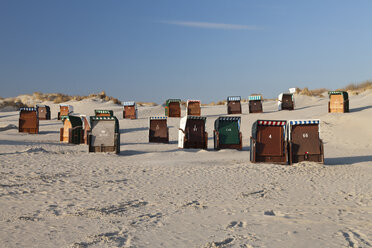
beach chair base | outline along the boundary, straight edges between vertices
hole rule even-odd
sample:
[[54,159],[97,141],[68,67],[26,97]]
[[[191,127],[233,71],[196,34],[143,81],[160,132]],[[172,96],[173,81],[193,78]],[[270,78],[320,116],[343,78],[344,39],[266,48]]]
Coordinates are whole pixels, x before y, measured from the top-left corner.
[[136,116],[136,115],[125,114],[125,111],[123,111],[123,119],[137,119]]
[[19,131],[21,133],[36,134],[40,133],[39,132],[38,128],[19,128],[18,132]]
[[240,109],[240,112],[239,110],[237,111],[232,110],[228,111],[229,116],[231,114],[241,114],[242,113]]
[[[283,152],[285,153],[281,156],[266,156],[268,155],[263,156],[257,155],[256,146],[256,141],[252,136],[250,139],[250,161],[254,163],[267,163],[284,164],[288,164],[287,152]],[[288,150],[287,149],[287,145],[285,142],[285,147],[284,151]]]
[[239,132],[239,136],[240,142],[239,144],[221,144],[219,140],[219,132],[215,130],[214,131],[214,148],[215,150],[226,149],[231,149],[242,150],[242,134],[243,133]]
[[183,148],[200,149],[204,149],[206,150],[208,146],[208,135],[206,131],[204,134],[204,141],[200,142],[192,142],[187,140],[186,135],[184,138],[184,144]]
[[119,135],[115,134],[115,138],[114,143],[117,145],[113,146],[102,146],[104,145],[98,146],[92,146],[91,144],[92,136],[90,133],[88,136],[88,140],[89,152],[99,152],[116,153],[116,154],[120,153],[120,145],[118,141],[118,136]]
[[300,155],[292,154],[293,152],[292,146],[292,142],[289,142],[288,147],[288,153],[289,155],[288,160],[288,164],[291,165],[294,163],[297,163],[305,161],[314,162],[316,162],[324,164],[324,148],[322,140],[320,140],[320,154],[302,154]]
[[167,131],[167,137],[153,137],[149,136],[149,142],[152,143],[169,143],[169,131]]

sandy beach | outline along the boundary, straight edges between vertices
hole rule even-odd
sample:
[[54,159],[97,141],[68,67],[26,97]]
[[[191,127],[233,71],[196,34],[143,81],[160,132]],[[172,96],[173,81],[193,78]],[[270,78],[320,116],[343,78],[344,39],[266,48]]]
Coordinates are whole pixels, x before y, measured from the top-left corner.
[[[122,119],[122,106],[111,103],[89,99],[77,102],[66,102],[74,106],[74,112],[87,115],[94,115],[94,109],[112,109],[119,120],[121,136],[121,154],[89,153],[86,145],[63,144],[59,142],[59,130],[63,123],[57,120],[58,105],[50,102],[44,103],[51,106],[52,120],[40,121],[40,135],[17,133],[19,111],[0,112],[0,247],[164,247],[193,247],[197,248],[230,247],[372,247],[372,92],[369,91],[350,97],[350,113],[340,114],[328,114],[327,109],[328,98],[296,96],[295,111],[277,111],[277,102],[265,101],[263,105],[264,113],[248,115],[248,104],[244,102],[241,126],[243,137],[243,150],[213,150],[213,132],[214,120],[219,116],[226,115],[226,106],[202,106],[202,115],[207,117],[207,130],[209,137],[208,150],[187,149],[181,150],[177,145],[179,118],[168,118],[170,144],[156,144],[148,142],[149,116],[164,116],[164,106],[139,107],[137,120]],[[321,119],[320,135],[324,143],[325,164],[303,162],[291,166],[271,164],[254,164],[249,161],[249,141],[252,123],[258,119],[277,120],[308,119]],[[182,117],[186,113],[183,106]]]

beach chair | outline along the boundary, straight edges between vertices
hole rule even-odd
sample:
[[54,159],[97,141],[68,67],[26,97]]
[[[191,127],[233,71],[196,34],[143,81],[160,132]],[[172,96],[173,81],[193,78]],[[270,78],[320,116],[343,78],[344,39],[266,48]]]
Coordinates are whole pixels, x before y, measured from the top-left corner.
[[95,110],[95,116],[100,117],[105,117],[103,116],[109,117],[114,116],[113,111],[114,110]]
[[240,127],[241,117],[220,117],[215,120],[214,127],[215,128],[214,133],[214,150],[225,149],[233,149],[242,150],[242,134],[240,131]]
[[263,111],[262,100],[262,96],[260,95],[251,95],[250,97],[249,95],[248,101],[249,109],[249,113],[262,113]]
[[124,102],[123,104],[124,108],[123,113],[123,118],[126,119],[137,119],[138,117],[138,112],[136,103],[133,101],[129,101],[131,102]]
[[73,106],[65,104],[61,104],[59,105],[60,107],[60,111],[58,113],[58,120],[61,120],[61,116],[67,116],[73,113]]
[[179,99],[170,99],[166,100],[165,112],[165,116],[170,117],[181,117],[181,105],[180,107],[181,100]]
[[117,154],[120,153],[120,137],[119,122],[115,116],[108,117],[104,117],[90,116],[91,126],[91,132],[88,136],[89,152],[112,152]]
[[39,120],[50,120],[51,118],[51,114],[50,107],[46,105],[36,105],[36,107],[38,114]]
[[208,135],[206,131],[205,132],[206,126],[206,117],[196,116],[189,116],[191,115],[181,118],[180,123],[179,133],[178,146],[180,148],[192,148],[207,149],[208,139]]
[[240,114],[242,113],[241,104],[241,97],[239,96],[231,96],[227,97],[227,114]]
[[294,99],[294,95],[291,93],[283,93],[279,95],[278,100],[278,110],[294,110],[294,104],[295,106]]
[[83,135],[83,139],[82,143],[87,144],[88,144],[88,136],[91,130],[90,124],[88,118],[84,115],[80,115],[82,121]]
[[344,113],[349,112],[349,100],[348,93],[345,91],[329,91],[328,94],[329,95],[328,110],[329,113]]
[[252,135],[250,139],[250,161],[255,163],[257,162],[286,164],[288,160],[287,159],[287,152],[286,129],[286,120],[258,120],[252,124]]
[[201,101],[199,100],[187,100],[186,113],[186,115],[197,116],[201,116]]
[[18,128],[19,132],[22,132],[32,134],[38,134],[39,132],[39,124],[38,113],[36,108],[20,108],[19,123]]
[[61,119],[63,123],[63,128],[60,128],[60,141],[64,142],[65,143],[79,144],[83,143],[83,124],[80,116],[77,116],[70,115],[66,116],[61,116]]
[[149,120],[149,142],[160,143],[169,143],[169,131],[167,125],[167,117],[150,117]]
[[289,120],[287,129],[288,133],[288,160],[289,164],[296,163],[303,161],[312,161],[322,163],[324,163],[324,150],[323,143],[319,136],[320,130],[319,126],[320,120]]

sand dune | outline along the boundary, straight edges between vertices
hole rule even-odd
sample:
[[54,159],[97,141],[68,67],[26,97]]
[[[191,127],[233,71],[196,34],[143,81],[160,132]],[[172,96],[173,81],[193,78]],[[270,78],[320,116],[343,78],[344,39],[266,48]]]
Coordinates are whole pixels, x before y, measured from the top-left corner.
[[[179,150],[176,143],[180,118],[169,118],[170,144],[148,144],[148,116],[165,115],[163,106],[139,107],[139,120],[122,120],[122,107],[112,103],[88,99],[77,102],[69,102],[77,113],[93,115],[95,109],[112,109],[119,119],[121,134],[121,154],[89,154],[87,146],[60,144],[59,136],[60,121],[56,120],[58,105],[47,102],[51,107],[52,121],[40,121],[40,135],[21,134],[13,127],[18,125],[18,111],[0,112],[0,230],[1,247],[219,247],[372,247],[372,128],[372,91],[350,97],[350,114],[327,114],[327,98],[297,96],[295,111],[277,111],[276,101],[264,101],[264,114],[248,114],[248,105],[244,103],[242,117],[243,151],[227,150],[213,151],[213,124],[216,117],[226,114],[226,106],[202,106],[202,115],[207,116],[208,150]],[[321,121],[321,136],[325,145],[325,165],[305,162],[291,166],[268,164],[253,164],[249,162],[249,140],[252,123],[258,119],[297,119],[318,117]]]

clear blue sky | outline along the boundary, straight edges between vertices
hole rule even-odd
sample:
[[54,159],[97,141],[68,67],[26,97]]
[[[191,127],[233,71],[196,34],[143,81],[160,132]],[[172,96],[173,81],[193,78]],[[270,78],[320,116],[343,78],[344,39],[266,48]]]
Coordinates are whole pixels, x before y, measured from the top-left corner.
[[184,0],[100,0],[0,0],[0,96],[6,97],[38,91],[46,93],[87,94],[105,90],[107,94],[123,100],[150,101],[161,103],[167,98],[200,99],[204,102],[221,100],[232,94],[246,97],[252,93],[261,93],[268,98],[274,97],[291,87],[328,88],[332,89],[372,79],[372,0],[316,0],[312,1],[268,0]]

